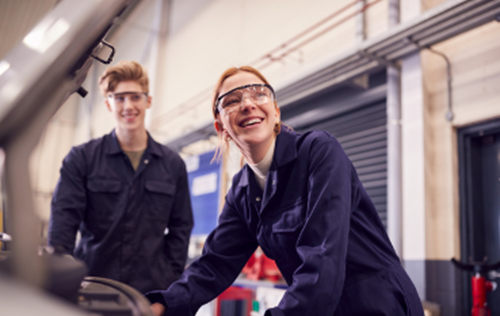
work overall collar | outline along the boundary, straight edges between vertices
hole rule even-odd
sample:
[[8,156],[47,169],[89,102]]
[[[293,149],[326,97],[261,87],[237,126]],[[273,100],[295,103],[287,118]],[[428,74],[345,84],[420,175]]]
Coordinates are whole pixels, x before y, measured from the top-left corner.
[[[277,137],[275,145],[275,150],[272,162],[268,172],[267,179],[262,196],[261,201],[260,213],[263,213],[269,203],[277,191],[279,184],[278,177],[281,167],[293,161],[297,158],[297,151],[295,142],[296,140],[296,134],[294,131],[283,128],[281,132]],[[250,196],[250,177],[254,177],[253,171],[246,163],[242,170],[242,174],[238,186],[241,187],[247,187],[247,195]],[[257,181],[253,179],[255,183]]]

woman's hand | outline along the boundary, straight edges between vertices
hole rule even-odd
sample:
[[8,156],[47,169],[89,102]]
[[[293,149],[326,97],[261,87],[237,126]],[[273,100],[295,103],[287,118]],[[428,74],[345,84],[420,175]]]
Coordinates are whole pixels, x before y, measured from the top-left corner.
[[150,306],[150,307],[152,311],[155,316],[164,316],[164,314],[166,310],[165,306],[159,303],[155,303]]

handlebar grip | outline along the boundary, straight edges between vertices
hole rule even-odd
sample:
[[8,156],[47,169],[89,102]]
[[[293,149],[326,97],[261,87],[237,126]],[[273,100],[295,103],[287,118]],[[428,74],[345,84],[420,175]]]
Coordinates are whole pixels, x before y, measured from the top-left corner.
[[463,263],[459,261],[454,258],[451,259],[451,260],[453,264],[457,267],[462,270],[470,271],[474,271],[474,265]]
[[494,270],[500,269],[500,261],[490,265],[486,264],[486,262],[482,262],[464,263],[459,261],[454,258],[451,259],[451,260],[453,264],[461,270],[484,273]]

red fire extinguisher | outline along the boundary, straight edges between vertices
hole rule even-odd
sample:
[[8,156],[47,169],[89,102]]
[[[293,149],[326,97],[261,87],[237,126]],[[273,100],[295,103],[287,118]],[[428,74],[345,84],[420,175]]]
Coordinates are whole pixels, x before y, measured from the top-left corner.
[[500,269],[500,262],[490,265],[486,264],[486,262],[473,262],[469,264],[463,263],[458,261],[453,258],[452,261],[458,268],[462,270],[474,272],[474,274],[471,279],[472,293],[472,300],[473,304],[471,312],[471,316],[491,316],[491,312],[487,303],[487,293],[495,290],[497,286],[496,282],[486,280],[484,275],[490,271]]

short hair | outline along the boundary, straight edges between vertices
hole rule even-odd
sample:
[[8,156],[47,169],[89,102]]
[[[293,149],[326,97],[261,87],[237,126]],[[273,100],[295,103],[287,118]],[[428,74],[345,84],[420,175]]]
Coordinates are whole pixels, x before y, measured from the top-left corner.
[[134,61],[123,60],[119,62],[114,66],[108,67],[99,78],[99,85],[101,92],[104,96],[108,93],[114,91],[119,83],[125,81],[133,81],[137,82],[145,93],[149,93],[149,81],[148,77],[147,72],[140,64]]

